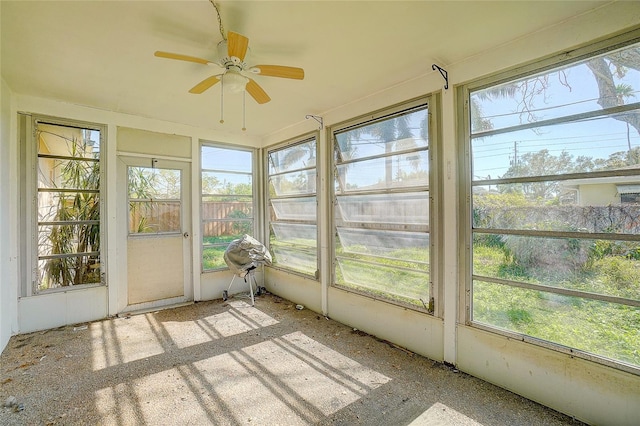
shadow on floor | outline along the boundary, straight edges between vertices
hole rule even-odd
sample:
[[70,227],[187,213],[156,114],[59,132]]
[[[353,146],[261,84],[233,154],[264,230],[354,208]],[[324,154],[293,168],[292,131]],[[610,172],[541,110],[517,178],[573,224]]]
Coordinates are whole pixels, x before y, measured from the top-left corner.
[[13,395],[17,402],[0,410],[0,425],[44,424],[84,425],[89,424],[114,425],[300,425],[309,424],[354,425],[570,425],[581,424],[565,416],[490,384],[394,346],[307,310],[296,310],[295,305],[276,296],[267,294],[258,298],[254,307],[238,296],[225,302],[218,300],[170,309],[12,337],[0,359],[2,375],[0,395],[3,401]]

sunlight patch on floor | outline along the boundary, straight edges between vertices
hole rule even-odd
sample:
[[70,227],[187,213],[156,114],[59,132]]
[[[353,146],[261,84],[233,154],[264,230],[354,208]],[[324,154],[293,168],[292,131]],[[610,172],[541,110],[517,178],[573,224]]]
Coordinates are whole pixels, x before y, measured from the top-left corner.
[[185,348],[223,338],[241,334],[253,330],[277,324],[278,321],[243,301],[232,301],[228,303],[230,309],[221,313],[187,321],[160,321],[154,313],[150,313],[91,324],[90,330],[92,337],[93,369],[98,370],[143,359],[163,353],[172,348]]
[[97,391],[96,399],[105,424],[121,424],[123,417],[149,424],[163,424],[167,410],[176,414],[173,419],[183,424],[235,424],[251,422],[255,424],[307,424],[316,422],[355,402],[391,379],[335,351],[299,331],[256,344],[142,377]]
[[482,426],[482,424],[477,422],[455,410],[441,403],[435,403],[430,408],[425,411],[412,422],[408,426],[458,426],[462,425],[469,426]]
[[221,338],[236,335],[260,328],[277,324],[278,321],[254,307],[242,301],[233,301],[228,303],[232,309],[222,313],[205,317],[191,322],[170,321],[163,323],[164,326],[171,339],[178,347],[183,348]]

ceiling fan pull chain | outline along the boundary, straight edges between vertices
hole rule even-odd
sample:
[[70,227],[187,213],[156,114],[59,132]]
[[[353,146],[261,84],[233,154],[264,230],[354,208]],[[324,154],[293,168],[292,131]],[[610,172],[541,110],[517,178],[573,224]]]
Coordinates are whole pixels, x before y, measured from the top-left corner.
[[246,91],[243,91],[243,124],[242,131],[246,131]]

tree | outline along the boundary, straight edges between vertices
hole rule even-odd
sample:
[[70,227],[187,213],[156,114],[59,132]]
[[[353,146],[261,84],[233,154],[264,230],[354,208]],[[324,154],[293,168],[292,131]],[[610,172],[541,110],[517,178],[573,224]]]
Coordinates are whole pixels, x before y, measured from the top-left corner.
[[[50,250],[50,255],[62,255],[100,252],[100,212],[99,195],[95,190],[99,188],[100,174],[99,161],[60,161],[59,182],[52,182],[52,187],[62,190],[56,194],[57,205],[52,206],[52,220],[59,223],[51,226],[49,232],[40,237],[39,248]],[[44,266],[43,284],[47,287],[68,286],[100,281],[99,257],[92,255],[79,255],[71,257],[62,256],[58,258],[49,259]],[[79,158],[91,151],[88,141],[75,138],[69,139],[61,135],[53,135],[68,140],[69,157]]]
[[[517,112],[526,117],[527,122],[538,122],[537,110],[535,101],[541,98],[546,100],[551,82],[558,81],[569,90],[573,90],[563,67],[554,73],[546,73],[519,81],[477,92],[471,99],[470,106],[472,123],[476,131],[491,130],[493,126],[490,120],[485,118],[479,100],[510,98],[517,100]],[[617,84],[616,79],[624,78],[630,69],[640,72],[640,47],[633,47],[613,52],[587,60],[585,64],[593,76],[598,88],[598,97],[597,104],[604,109],[624,105],[624,100],[633,96],[634,88],[626,84]],[[621,121],[634,128],[640,136],[640,109],[612,115],[611,118]]]
[[[593,74],[599,89],[599,95],[598,104],[603,108],[611,108],[620,105],[620,92],[614,81],[614,76],[620,78],[624,77],[629,68],[640,72],[640,46],[619,51],[600,57],[593,58],[586,62],[587,67],[591,70]],[[640,134],[640,111],[635,110],[625,114],[620,114],[612,117],[616,119],[624,122],[631,126]]]
[[[576,166],[571,155],[564,151],[558,156],[551,155],[546,148],[537,152],[529,152],[522,155],[518,160],[513,162],[511,166],[503,176],[503,178],[531,176],[540,176],[570,173],[576,171]],[[559,194],[560,188],[558,182],[552,181],[542,181],[517,184],[513,184],[499,185],[499,191],[506,192],[520,191],[529,199],[537,199],[550,200],[556,198]],[[586,157],[580,157],[580,164],[588,163]]]

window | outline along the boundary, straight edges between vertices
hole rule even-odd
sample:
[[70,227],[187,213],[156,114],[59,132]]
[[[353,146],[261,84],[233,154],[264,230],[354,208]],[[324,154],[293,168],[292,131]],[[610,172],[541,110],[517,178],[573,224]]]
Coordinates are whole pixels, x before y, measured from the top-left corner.
[[201,187],[202,249],[202,271],[213,270],[227,267],[223,257],[225,251],[230,242],[241,237],[245,234],[254,236],[253,171],[253,152],[245,149],[202,145],[201,150]]
[[35,120],[35,150],[37,161],[35,222],[37,241],[35,245],[37,264],[37,278],[33,289],[35,293],[58,288],[101,283],[101,259],[100,146],[101,136],[99,130],[83,127],[75,127],[48,123]]
[[638,341],[640,330],[640,204],[629,192],[620,197],[619,188],[632,189],[640,185],[640,104],[637,99],[640,88],[640,45],[636,44],[596,55],[584,55],[578,60],[491,85],[486,83],[478,89],[469,88],[467,100],[470,113],[470,234],[472,246],[470,319],[472,323],[536,342],[552,342],[557,349],[575,352],[587,358],[638,368],[640,364]]
[[181,181],[180,170],[129,166],[128,171],[129,211],[129,234],[152,234],[177,232],[181,234]]
[[273,149],[267,152],[268,196],[270,209],[269,224],[269,247],[275,266],[317,277],[317,210],[316,187],[316,137],[294,144]]
[[424,103],[413,108],[333,131],[335,198],[334,218],[335,232],[335,284],[341,287],[417,308],[433,311],[430,288],[430,256],[429,220],[430,214],[429,174],[428,111]]

